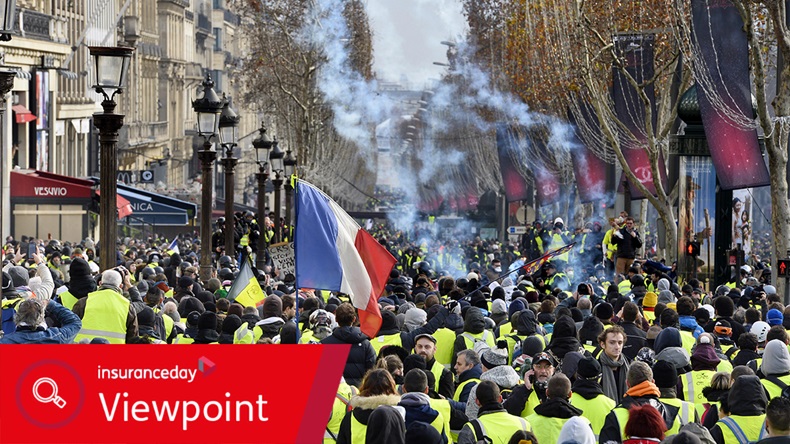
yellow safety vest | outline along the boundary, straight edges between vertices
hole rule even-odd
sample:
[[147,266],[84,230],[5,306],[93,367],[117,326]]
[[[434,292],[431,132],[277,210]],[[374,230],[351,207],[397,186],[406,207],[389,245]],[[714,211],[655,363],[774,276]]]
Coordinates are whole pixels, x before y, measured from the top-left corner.
[[643,314],[645,318],[648,322],[648,324],[653,325],[654,321],[656,318],[655,314],[654,309],[653,307],[643,307]]
[[[492,444],[507,444],[512,436],[517,430],[532,431],[532,428],[525,418],[515,416],[505,412],[491,412],[493,413],[484,414],[463,426],[470,428],[475,438],[475,442],[480,441],[487,437],[492,440]],[[484,436],[477,436],[477,433],[472,423],[473,421],[478,423]]]
[[707,370],[702,370],[698,371],[693,371],[680,375],[684,398],[687,401],[696,404],[703,404],[707,402],[707,400],[702,392],[704,388],[710,385],[711,378],[715,373],[715,371]]
[[592,399],[587,399],[575,393],[570,400],[570,404],[583,411],[582,416],[586,418],[590,423],[597,442],[601,430],[605,422],[606,416],[616,405],[615,401],[605,395],[601,394]]
[[474,334],[467,332],[462,333],[461,335],[464,339],[465,344],[467,349],[474,350],[475,339],[484,341],[490,346],[488,347],[495,348],[495,343],[493,335],[488,330],[484,330],[482,333]]
[[616,286],[618,287],[618,291],[621,295],[625,295],[631,291],[632,287],[631,286],[631,282],[627,279],[622,281]]
[[438,393],[439,391],[440,381],[444,368],[444,366],[437,361],[435,359],[433,364],[430,370],[433,374],[435,378],[435,385],[434,390]]
[[389,335],[383,335],[375,337],[374,339],[370,341],[377,355],[384,346],[393,345],[402,346],[402,342],[401,338],[400,333],[396,333]]
[[503,339],[513,331],[513,326],[511,322],[506,323],[500,326],[499,334],[500,336],[496,339],[498,340]]
[[540,404],[540,400],[535,390],[533,389],[528,398],[524,408],[522,411],[520,416],[525,418],[534,413],[534,408]]
[[61,300],[61,304],[65,307],[71,310],[76,303],[79,299],[72,294],[67,290],[59,294]]
[[685,330],[681,330],[679,331],[681,339],[682,346],[691,356],[692,349],[696,343],[696,339],[694,337],[692,332]]
[[178,334],[174,339],[171,344],[192,344],[194,343],[194,339],[190,337],[188,337],[183,334]]
[[453,345],[456,338],[456,334],[453,330],[446,328],[440,328],[434,332],[433,336],[436,338],[436,352],[434,356],[435,360],[447,368],[449,368],[452,361],[453,353]]
[[[550,243],[548,247],[549,250],[554,250],[565,246],[565,242],[560,234],[556,233],[552,234]],[[569,251],[556,257],[556,260],[565,261],[566,263],[569,259]],[[569,234],[565,231],[566,236]]]
[[332,444],[336,442],[336,438],[340,428],[343,419],[346,413],[352,410],[349,404],[351,398],[357,394],[357,389],[342,381],[338,388],[328,423],[327,424],[324,435],[324,444]]
[[[534,413],[526,418],[533,430],[539,443],[554,443],[558,442],[559,435],[562,428],[569,418],[555,418],[543,416],[536,413]],[[589,419],[581,417],[587,424],[590,424]]]
[[307,330],[309,331],[302,332],[301,337],[299,341],[300,344],[305,344],[310,343],[310,341],[314,338],[313,333],[311,330]]
[[244,321],[241,326],[234,332],[233,344],[254,344],[254,335],[252,331],[248,329],[248,324]]
[[[435,399],[431,398],[429,401],[430,406],[435,410],[441,414],[434,422],[435,422],[441,418],[443,422],[439,428],[433,422],[432,424],[441,435],[448,437],[448,442],[457,442],[457,434],[453,435],[453,432],[450,427],[451,407],[448,401],[443,399]],[[451,436],[453,440],[450,440]]]
[[[627,438],[625,434],[625,427],[629,417],[629,411],[622,407],[618,407],[612,410],[618,422],[618,428],[620,429],[621,439],[624,442]],[[680,428],[680,421],[677,416],[673,420],[672,427],[666,431],[665,436],[670,436],[674,435],[678,433]],[[680,413],[678,411],[678,416]]]
[[92,339],[96,337],[102,337],[106,339],[112,344],[125,344],[127,331],[126,324],[129,312],[130,301],[115,291],[108,289],[103,289],[90,293],[87,297],[81,329],[75,338],[75,342],[85,339]]
[[680,408],[678,416],[680,423],[680,427],[690,423],[697,421],[696,414],[698,411],[698,407],[702,407],[704,410],[704,405],[681,400],[676,398],[659,398],[659,401],[665,404]]
[[174,327],[174,323],[173,319],[169,316],[165,314],[161,314],[165,328],[165,338],[162,339],[166,341],[169,338],[172,333]]
[[[765,414],[757,416],[749,416],[731,415],[723,419],[720,419],[717,423],[722,433],[725,444],[738,444],[745,442],[736,437],[736,433],[742,433],[749,442],[753,442],[759,440],[763,437],[764,433]],[[733,422],[738,425],[732,425]]]
[[465,386],[469,384],[476,384],[480,382],[480,379],[476,378],[471,378],[460,383],[456,388],[453,398],[456,402],[461,402],[460,400],[460,396]]
[[[763,385],[767,391],[769,395],[769,400],[777,397],[781,396],[782,388],[773,382],[769,380],[765,379],[760,379]],[[785,375],[783,376],[777,377],[780,381],[790,386],[790,375]]]

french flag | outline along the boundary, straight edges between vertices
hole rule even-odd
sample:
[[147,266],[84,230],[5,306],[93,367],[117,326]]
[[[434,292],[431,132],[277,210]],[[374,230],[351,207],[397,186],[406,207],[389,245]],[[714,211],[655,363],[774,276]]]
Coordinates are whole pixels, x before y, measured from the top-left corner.
[[376,335],[381,326],[382,319],[377,300],[385,286],[390,272],[397,260],[368,233],[363,229],[334,201],[310,183],[299,180],[296,188],[295,271],[297,288],[306,288],[326,290],[348,294],[353,304],[358,310],[361,331],[372,338]]

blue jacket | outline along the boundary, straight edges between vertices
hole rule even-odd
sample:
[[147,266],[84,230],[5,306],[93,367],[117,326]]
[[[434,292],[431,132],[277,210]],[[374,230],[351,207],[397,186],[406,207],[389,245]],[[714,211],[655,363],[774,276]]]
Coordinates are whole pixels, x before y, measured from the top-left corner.
[[691,331],[693,334],[693,336],[696,340],[700,334],[704,332],[703,328],[698,325],[695,317],[686,315],[679,317],[679,324],[682,330]]
[[68,309],[51,299],[47,306],[47,314],[55,319],[60,323],[62,327],[54,327],[45,329],[42,327],[17,327],[15,332],[5,335],[0,341],[1,344],[29,344],[33,343],[42,344],[56,344],[73,343],[74,339],[82,326],[82,323],[78,316]]

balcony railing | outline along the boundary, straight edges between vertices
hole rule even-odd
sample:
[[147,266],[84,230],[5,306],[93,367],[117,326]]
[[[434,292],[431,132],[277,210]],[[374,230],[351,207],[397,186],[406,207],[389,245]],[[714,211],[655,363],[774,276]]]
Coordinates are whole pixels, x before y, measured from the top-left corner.
[[136,122],[128,125],[128,140],[132,146],[143,144],[152,141],[162,141],[168,139],[168,124],[167,120],[162,122]]
[[198,26],[197,26],[199,30],[202,30],[210,34],[212,30],[212,26],[210,18],[206,15],[198,13],[198,18]]
[[185,18],[186,20],[194,22],[194,12],[188,9],[186,9],[185,12]]
[[230,11],[226,9],[224,11],[224,21],[230,24],[237,26],[239,25],[239,16],[231,11]]
[[52,37],[54,29],[53,17],[49,15],[26,9],[20,9],[14,28],[19,34],[27,38],[38,39],[52,41]]

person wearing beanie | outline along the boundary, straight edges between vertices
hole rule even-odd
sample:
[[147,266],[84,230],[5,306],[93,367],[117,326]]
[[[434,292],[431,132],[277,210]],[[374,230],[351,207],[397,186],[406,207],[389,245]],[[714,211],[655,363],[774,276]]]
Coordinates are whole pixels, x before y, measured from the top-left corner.
[[[494,334],[490,331],[486,329],[486,321],[482,311],[475,307],[470,307],[466,312],[464,319],[464,331],[456,337],[453,346],[453,359],[452,366],[455,366],[455,360],[459,352],[466,349],[470,349],[475,350],[479,348],[495,348]],[[481,344],[476,348],[477,342]]]
[[[500,391],[505,390],[509,393],[518,385],[520,380],[519,376],[513,368],[507,365],[507,349],[503,347],[488,349],[482,353],[481,360],[482,372],[480,378],[481,381],[492,381],[499,387]],[[478,417],[478,413],[479,405],[475,402],[476,398],[476,390],[479,385],[478,383],[470,391],[466,406],[466,415],[470,420]]]
[[515,314],[516,319],[515,324],[515,331],[503,338],[507,341],[508,355],[508,364],[512,364],[514,358],[514,354],[517,344],[520,344],[529,337],[535,337],[543,343],[545,349],[545,338],[541,335],[537,334],[538,325],[533,312],[529,308]]
[[176,335],[171,344],[189,344],[194,343],[194,339],[197,335],[198,329],[198,323],[202,312],[194,311],[191,312],[184,318],[186,322],[184,332]]
[[405,444],[444,444],[445,442],[441,434],[433,427],[427,423],[419,421],[414,421],[406,428],[405,439]]
[[555,358],[561,361],[567,352],[577,351],[584,354],[584,349],[579,342],[575,324],[570,316],[560,316],[555,323],[551,338],[546,348]]
[[207,311],[200,315],[197,325],[198,330],[194,340],[194,344],[207,344],[218,343],[219,333],[217,330],[217,318],[216,313]]
[[82,328],[74,341],[79,342],[85,339],[89,340],[95,337],[103,337],[113,344],[120,344],[133,341],[139,334],[136,312],[130,301],[123,296],[123,291],[131,289],[130,274],[124,268],[118,268],[125,272],[123,278],[120,272],[115,269],[105,270],[101,277],[99,289],[78,300],[73,307],[73,311],[82,321]]
[[156,325],[156,315],[152,309],[147,306],[137,312],[137,317],[139,332],[139,341],[143,343],[158,344],[165,344],[166,342],[162,340],[160,334],[157,330]]
[[[572,417],[581,417],[582,411],[572,405],[569,401],[572,397],[571,384],[570,380],[562,373],[557,373],[549,379],[547,389],[547,399],[539,405],[534,408],[534,413],[526,417],[532,428],[539,442],[553,443],[558,442],[558,438],[563,425]],[[589,421],[584,417],[585,422],[589,425]]]
[[790,385],[790,354],[786,345],[778,339],[773,339],[767,343],[764,351],[759,373],[762,382],[771,398],[780,397],[784,388]]
[[730,325],[732,332],[731,338],[736,344],[741,334],[745,333],[746,331],[741,323],[736,321],[732,318],[735,307],[733,300],[725,295],[714,298],[713,300],[713,306],[715,311],[716,317],[703,327],[706,332],[713,332],[716,322],[723,320],[727,321]]
[[766,321],[770,326],[779,325],[783,325],[784,319],[783,312],[775,308],[769,310],[766,314]]
[[[760,439],[764,428],[766,407],[769,402],[759,378],[755,375],[744,375],[736,378],[727,396],[727,402],[729,410],[729,414],[718,421],[710,431],[711,436],[716,443],[754,442]],[[739,434],[743,434],[747,441],[741,441],[733,431],[740,429]]]
[[[491,304],[491,318],[495,323],[498,326],[504,322],[508,319],[507,311],[507,307],[504,299],[494,299]],[[498,289],[502,287],[497,287]]]
[[[526,299],[516,297],[516,292],[514,292],[513,299],[508,307],[507,313],[509,322],[505,322],[495,328],[494,332],[496,336],[497,340],[501,339],[510,334],[515,329],[515,314],[527,308]],[[518,291],[518,293],[523,294],[523,292]]]
[[219,344],[234,344],[234,336],[239,327],[243,324],[241,318],[235,315],[229,315],[225,317],[222,323],[222,329],[218,339]]
[[665,404],[674,406],[680,408],[680,413],[678,417],[681,422],[681,427],[693,422],[698,422],[698,414],[702,407],[702,403],[699,403],[699,407],[695,407],[695,402],[691,401],[685,401],[678,398],[677,391],[679,380],[677,371],[673,363],[666,361],[658,360],[653,366],[654,382],[661,392],[660,401]]
[[[382,324],[376,337],[372,338],[370,341],[377,355],[383,346],[392,345],[400,346],[407,350],[413,349],[415,344],[415,338],[422,334],[432,334],[443,325],[445,318],[450,314],[446,307],[441,307],[439,312],[429,321],[423,325],[416,327],[409,331],[403,331],[398,327],[397,316],[392,311],[388,310],[382,311]],[[407,311],[405,317],[413,310],[417,310],[409,319],[412,324],[422,322],[427,319],[427,315],[423,310],[414,308]]]
[[625,426],[628,422],[630,409],[635,406],[649,404],[659,412],[664,422],[664,429],[667,435],[673,435],[679,432],[681,424],[679,408],[659,401],[660,391],[653,381],[653,372],[647,364],[638,361],[631,364],[628,370],[627,377],[628,390],[615,409],[607,414],[599,439],[600,443],[622,443],[629,438],[625,435]]
[[605,395],[600,385],[601,370],[600,363],[595,358],[588,356],[580,360],[577,365],[576,378],[572,386],[573,395],[570,399],[570,404],[582,411],[582,416],[588,420],[597,441],[607,413],[613,409],[616,405],[615,401]]
[[721,361],[714,348],[714,341],[713,336],[709,333],[705,333],[700,336],[700,341],[690,358],[692,369],[693,370],[682,375],[681,379],[682,399],[697,404],[704,404],[706,400],[702,390],[708,386],[712,377],[716,373],[718,365]]
[[177,286],[174,293],[174,298],[179,302],[185,297],[193,297],[196,295],[193,291],[194,281],[191,277],[187,276],[181,276],[177,282]]
[[[518,430],[531,431],[530,425],[524,418],[507,413],[502,403],[503,398],[499,387],[494,381],[483,381],[474,387],[480,391],[479,397],[474,399],[477,415],[464,425],[458,437],[458,444],[473,444],[483,441],[498,443],[503,443]],[[480,432],[484,436],[479,436]]]

